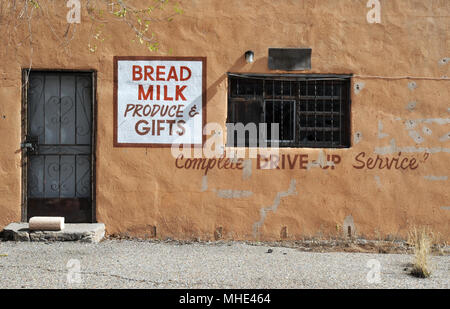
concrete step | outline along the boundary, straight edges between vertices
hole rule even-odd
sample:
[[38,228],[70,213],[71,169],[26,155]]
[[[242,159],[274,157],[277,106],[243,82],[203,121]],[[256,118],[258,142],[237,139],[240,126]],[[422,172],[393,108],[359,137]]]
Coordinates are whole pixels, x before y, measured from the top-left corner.
[[29,228],[28,223],[12,223],[5,227],[1,234],[4,240],[21,241],[75,241],[97,243],[103,239],[105,234],[105,225],[102,223],[65,224],[63,231],[30,231]]

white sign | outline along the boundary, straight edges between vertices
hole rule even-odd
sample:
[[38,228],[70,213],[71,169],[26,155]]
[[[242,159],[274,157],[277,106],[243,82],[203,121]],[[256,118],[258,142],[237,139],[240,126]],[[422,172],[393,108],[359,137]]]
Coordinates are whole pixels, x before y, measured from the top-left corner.
[[115,57],[114,61],[115,69],[114,84],[115,115],[114,123],[115,131],[114,146],[135,147],[169,147],[173,144],[196,145],[203,145],[203,127],[206,121],[206,58],[178,57]]

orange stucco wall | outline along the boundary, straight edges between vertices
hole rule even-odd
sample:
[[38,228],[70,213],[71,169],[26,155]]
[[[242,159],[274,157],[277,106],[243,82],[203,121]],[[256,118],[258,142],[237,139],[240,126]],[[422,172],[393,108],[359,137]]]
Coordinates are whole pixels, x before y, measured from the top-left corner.
[[[97,121],[96,208],[97,220],[106,224],[107,233],[126,233],[136,236],[148,236],[156,225],[157,237],[214,239],[215,232],[225,239],[248,239],[277,240],[286,226],[287,238],[341,235],[349,224],[356,234],[370,238],[392,236],[405,237],[411,226],[426,225],[449,241],[450,237],[449,153],[450,149],[450,83],[448,79],[450,64],[441,60],[450,56],[450,2],[446,0],[409,0],[381,1],[381,24],[369,24],[366,19],[368,9],[365,0],[256,0],[194,0],[180,2],[185,12],[173,21],[156,23],[153,29],[161,45],[160,51],[152,53],[138,43],[132,42],[133,32],[119,21],[109,22],[103,33],[105,41],[95,41],[90,21],[84,10],[71,42],[63,48],[67,9],[63,3],[50,5],[58,6],[50,17],[36,10],[33,22],[33,40],[32,67],[51,69],[97,69]],[[227,72],[278,73],[267,69],[267,51],[269,47],[312,47],[312,70],[297,73],[352,73],[352,147],[348,149],[280,149],[281,154],[307,154],[310,161],[317,160],[324,154],[339,155],[343,160],[333,168],[323,169],[316,163],[308,169],[256,170],[256,159],[251,160],[251,167],[243,170],[211,170],[205,178],[202,171],[177,169],[169,148],[113,148],[113,56],[173,55],[207,57],[207,121],[225,125],[227,110]],[[30,66],[30,47],[26,38],[27,24],[19,25],[9,44],[0,48],[0,227],[21,219],[21,69]],[[415,158],[419,167],[413,170],[355,169],[361,164],[354,159],[362,151],[368,156],[396,157],[400,151],[402,157]],[[255,63],[247,64],[244,60],[244,51],[252,49],[255,54]],[[95,53],[88,51],[89,37],[99,46]],[[9,40],[9,34],[0,29],[1,42]],[[272,207],[274,211],[261,211]]]

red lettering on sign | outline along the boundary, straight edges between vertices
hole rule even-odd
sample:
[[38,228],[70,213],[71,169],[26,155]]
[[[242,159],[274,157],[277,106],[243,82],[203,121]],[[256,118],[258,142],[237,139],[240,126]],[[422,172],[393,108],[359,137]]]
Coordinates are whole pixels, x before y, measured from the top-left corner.
[[[180,69],[180,81],[185,81],[189,80],[192,74],[191,70],[189,70],[191,69],[185,66],[181,66]],[[186,76],[184,76],[183,73],[185,71],[189,74]]]
[[178,85],[176,85],[176,93],[175,100],[178,101],[180,97],[183,101],[186,101],[186,99],[184,95],[183,96],[182,91],[184,91],[185,90],[187,86],[186,85],[181,87]]
[[153,100],[153,85],[151,85],[147,88],[147,92],[144,92],[144,89],[142,85],[139,85],[138,92],[138,100]]
[[133,81],[138,81],[142,79],[142,68],[139,66],[133,65],[132,69],[133,71]]

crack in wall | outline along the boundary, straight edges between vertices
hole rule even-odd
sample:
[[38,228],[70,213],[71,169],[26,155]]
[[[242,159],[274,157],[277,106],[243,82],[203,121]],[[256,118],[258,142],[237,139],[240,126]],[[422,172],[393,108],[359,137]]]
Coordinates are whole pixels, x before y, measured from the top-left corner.
[[413,146],[397,147],[395,139],[392,139],[389,146],[379,147],[375,147],[374,153],[380,155],[385,155],[392,154],[400,152],[405,153],[429,153],[429,154],[442,152],[449,153],[450,153],[450,148],[440,147],[417,147]]
[[383,124],[381,120],[379,120],[378,123],[378,138],[381,139],[389,136],[389,134],[383,132]]
[[375,174],[374,178],[378,188],[381,188],[382,187],[381,180],[380,176],[376,175]]
[[249,197],[254,194],[252,193],[254,192],[243,190],[234,190],[228,189],[230,190],[212,190],[216,192],[217,196],[223,198],[227,199],[242,198]]
[[444,181],[448,180],[448,176],[436,176],[431,175],[427,176],[424,176],[425,179],[432,181]]
[[296,180],[292,179],[288,190],[283,192],[278,192],[274,200],[272,205],[264,208],[264,207],[260,209],[260,220],[254,223],[253,226],[253,234],[255,238],[258,236],[261,226],[263,225],[266,218],[268,212],[276,212],[282,198],[292,195],[296,195],[297,194],[296,189]]
[[[428,124],[435,123],[439,125],[443,125],[448,124],[450,123],[450,118],[423,118],[421,119],[409,119],[405,121],[405,125],[409,128],[408,123],[409,121],[409,125],[414,124],[414,126],[420,123],[426,123]],[[398,118],[394,120],[402,121],[403,119],[399,117],[400,118]]]
[[206,192],[208,189],[208,176],[206,175],[205,174],[202,178],[202,183],[201,192]]
[[[411,119],[404,120],[399,117],[394,120],[400,121],[404,121],[405,126],[409,136],[417,144],[423,143],[424,139],[419,133],[419,132],[415,130],[419,124],[432,124],[443,125],[450,124],[450,118],[433,118]],[[408,146],[400,148],[395,145],[395,141],[393,138],[390,142],[390,146],[382,147],[376,147],[374,153],[379,154],[391,154],[397,152],[406,152],[415,153],[426,152],[430,153],[443,152],[449,152],[449,148],[438,147],[426,148],[419,148],[412,146]],[[382,132],[383,126],[382,122],[380,120],[378,123],[378,139],[380,139],[389,135]],[[429,127],[423,126],[422,131],[425,134],[431,136],[433,132]],[[443,142],[450,140],[450,132],[442,136],[439,140]]]
[[[217,196],[221,198],[229,199],[242,198],[249,197],[254,194],[253,193],[252,191],[242,190],[222,189],[211,189],[212,192],[216,193]],[[208,177],[209,176],[205,175],[202,177],[202,181],[201,192],[207,192],[208,190]]]

